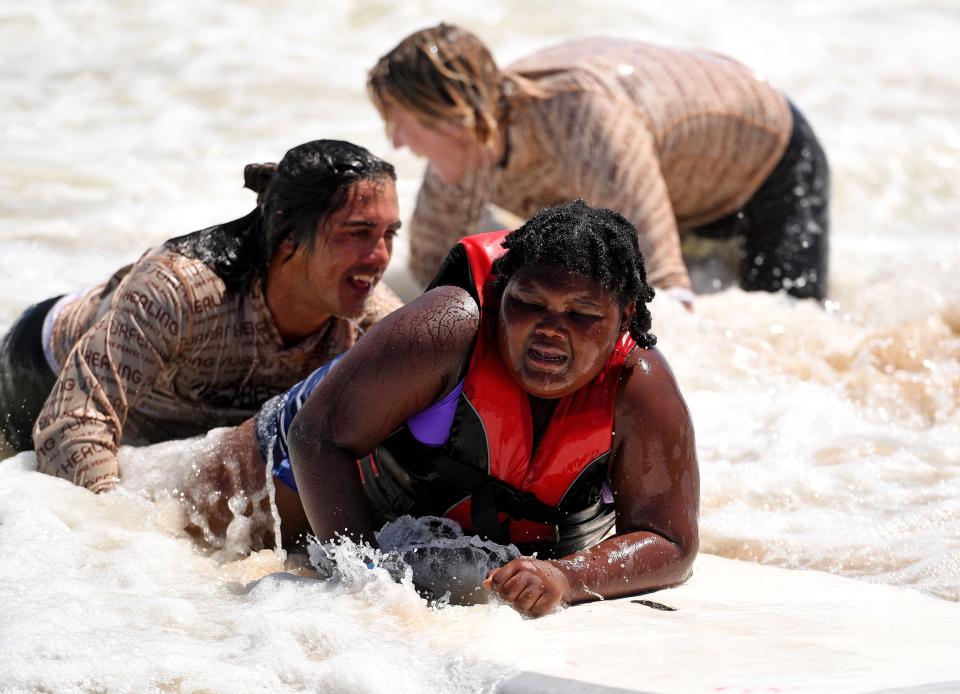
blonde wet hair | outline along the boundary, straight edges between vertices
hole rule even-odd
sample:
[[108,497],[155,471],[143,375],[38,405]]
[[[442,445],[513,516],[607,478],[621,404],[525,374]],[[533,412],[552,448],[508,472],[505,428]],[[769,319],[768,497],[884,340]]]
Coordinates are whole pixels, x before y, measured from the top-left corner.
[[442,23],[410,34],[388,53],[381,57],[369,74],[367,86],[370,97],[389,130],[391,126],[390,115],[398,108],[408,112],[428,126],[452,124],[472,132],[477,142],[486,147],[495,147],[501,121],[504,115],[506,80],[486,46],[472,33],[454,25]]

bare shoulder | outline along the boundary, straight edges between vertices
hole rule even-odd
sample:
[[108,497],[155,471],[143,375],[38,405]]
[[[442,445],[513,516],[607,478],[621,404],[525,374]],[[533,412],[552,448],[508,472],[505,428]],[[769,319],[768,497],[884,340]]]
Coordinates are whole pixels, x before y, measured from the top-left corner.
[[636,347],[627,358],[617,398],[617,416],[635,420],[668,420],[676,417],[689,418],[687,408],[673,373],[662,353],[655,348],[644,348]]
[[318,385],[295,418],[288,435],[291,451],[308,449],[324,441],[335,442],[336,446],[360,456],[372,450],[404,421],[450,391],[465,368],[479,324],[479,308],[466,291],[453,287],[440,287],[426,293],[387,316],[362,337]]
[[386,317],[374,331],[384,337],[388,334],[396,338],[410,340],[425,347],[431,344],[452,346],[472,342],[476,335],[480,320],[480,309],[467,290],[453,286],[441,286],[428,291]]
[[360,377],[360,370],[375,378],[397,378],[397,364],[403,364],[404,388],[415,388],[414,382],[424,381],[428,391],[435,375],[440,375],[442,387],[450,386],[464,367],[480,324],[480,309],[469,293],[458,287],[444,286],[430,290],[388,315],[378,323],[350,350],[349,359],[344,360],[338,370],[345,374],[349,370],[354,377]]
[[444,332],[450,331],[466,337],[472,341],[475,336],[480,323],[480,309],[473,297],[465,289],[455,286],[441,286],[424,293],[421,297],[429,313],[435,316],[437,323],[437,328]]

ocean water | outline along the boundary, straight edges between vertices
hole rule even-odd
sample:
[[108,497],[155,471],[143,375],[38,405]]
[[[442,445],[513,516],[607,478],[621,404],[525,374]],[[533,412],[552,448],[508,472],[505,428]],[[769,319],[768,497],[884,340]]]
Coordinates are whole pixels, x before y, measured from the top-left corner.
[[[402,216],[410,215],[423,164],[405,151],[392,152],[363,89],[365,74],[379,56],[412,30],[443,19],[463,24],[487,40],[502,63],[566,37],[603,34],[714,49],[738,57],[783,89],[803,110],[826,146],[833,170],[832,297],[825,309],[777,295],[745,294],[734,288],[700,298],[692,315],[659,297],[653,304],[654,328],[685,394],[696,427],[702,482],[701,551],[789,568],[811,568],[960,600],[960,100],[960,8],[949,0],[792,0],[697,0],[674,3],[505,1],[451,5],[442,2],[201,0],[141,3],[124,0],[6,0],[0,11],[0,331],[30,303],[96,282],[168,237],[239,216],[253,207],[253,194],[242,189],[242,166],[252,161],[276,161],[291,145],[328,136],[360,142],[397,164]],[[30,453],[0,462],[0,691],[181,691],[473,692],[490,690],[508,674],[533,627],[506,606],[428,608],[408,584],[394,584],[383,572],[360,569],[329,585],[301,576],[299,559],[267,550],[243,558],[245,529],[238,526],[224,549],[202,553],[182,531],[182,510],[163,490],[189,484],[191,462],[216,439],[123,450],[124,489],[101,498],[35,472]],[[388,280],[408,297],[416,291],[404,271],[406,251],[400,242]]]

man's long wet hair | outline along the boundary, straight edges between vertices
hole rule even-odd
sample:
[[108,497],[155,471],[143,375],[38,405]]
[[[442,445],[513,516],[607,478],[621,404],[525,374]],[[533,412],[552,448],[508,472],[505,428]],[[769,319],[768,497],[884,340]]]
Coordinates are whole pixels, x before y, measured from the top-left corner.
[[285,240],[291,240],[295,249],[301,246],[313,249],[321,220],[342,208],[347,202],[351,186],[361,181],[396,180],[395,167],[361,147],[348,142],[333,140],[316,140],[298,146],[288,151],[279,164],[251,164],[244,169],[245,186],[258,193],[258,207],[244,217],[168,240],[165,248],[205,262],[224,282],[228,292],[245,292],[255,280],[263,276],[270,260]]
[[628,330],[640,347],[653,347],[657,339],[651,332],[651,316],[647,306],[654,296],[654,289],[647,283],[645,266],[639,246],[635,227],[620,214],[610,209],[589,207],[582,199],[572,202],[544,209],[516,230],[506,236],[503,245],[507,250],[493,265],[496,289],[501,292],[517,271],[526,266],[537,265],[560,267],[567,271],[596,281],[608,292],[617,297],[621,308],[633,301],[637,306]]

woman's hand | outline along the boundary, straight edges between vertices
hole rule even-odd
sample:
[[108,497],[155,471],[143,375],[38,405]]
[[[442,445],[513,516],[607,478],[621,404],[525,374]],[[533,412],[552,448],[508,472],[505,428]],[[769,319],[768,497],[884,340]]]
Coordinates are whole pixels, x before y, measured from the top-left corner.
[[490,589],[517,609],[534,617],[539,617],[555,611],[560,605],[569,603],[573,592],[569,579],[557,565],[550,561],[522,557],[514,560],[499,568],[492,570],[482,584],[484,588]]

